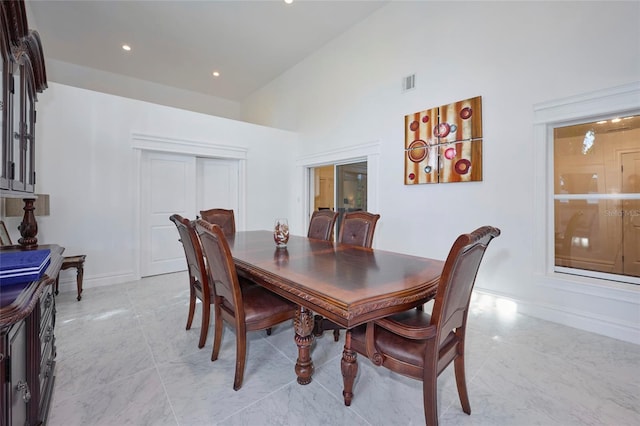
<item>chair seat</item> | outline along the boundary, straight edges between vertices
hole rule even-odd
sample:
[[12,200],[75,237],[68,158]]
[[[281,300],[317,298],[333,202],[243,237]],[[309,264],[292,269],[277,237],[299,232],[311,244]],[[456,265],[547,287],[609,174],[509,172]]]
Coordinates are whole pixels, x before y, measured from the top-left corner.
[[293,309],[296,309],[296,305],[256,284],[251,283],[247,285],[242,285],[242,293],[245,310],[245,318],[248,328],[252,328],[250,324],[258,323],[262,321],[266,318],[277,316],[280,314],[289,315]]

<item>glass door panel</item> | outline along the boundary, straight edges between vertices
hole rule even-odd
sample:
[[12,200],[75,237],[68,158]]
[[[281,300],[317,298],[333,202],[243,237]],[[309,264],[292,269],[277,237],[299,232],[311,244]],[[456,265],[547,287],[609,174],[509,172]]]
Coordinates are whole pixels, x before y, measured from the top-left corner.
[[354,211],[367,211],[367,162],[356,163],[336,165],[336,204],[339,215],[336,224],[336,229],[339,231],[344,213]]
[[338,237],[343,214],[346,212],[362,210],[367,211],[367,161],[355,163],[345,164],[332,164],[309,169],[310,194],[309,205],[311,211],[329,209],[340,213],[336,222],[334,235]]

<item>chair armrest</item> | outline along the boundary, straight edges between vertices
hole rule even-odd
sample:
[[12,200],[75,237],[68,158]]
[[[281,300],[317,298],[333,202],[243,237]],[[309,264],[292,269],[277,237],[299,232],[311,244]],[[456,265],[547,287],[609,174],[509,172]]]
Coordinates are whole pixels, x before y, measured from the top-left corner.
[[436,335],[436,327],[433,325],[426,327],[411,326],[401,323],[389,318],[382,318],[374,321],[375,324],[389,331],[409,339],[418,340],[424,340],[434,338]]
[[409,339],[418,340],[427,340],[436,337],[436,327],[432,325],[425,327],[408,326],[388,318],[383,319],[375,320],[367,323],[365,335],[365,347],[367,356],[376,366],[381,366],[384,361],[384,355],[379,352],[375,344],[375,325],[379,326],[393,333]]
[[367,357],[377,366],[381,366],[384,360],[384,356],[378,351],[375,345],[375,341],[374,334],[375,326],[374,322],[368,322],[366,326],[365,341],[365,346]]

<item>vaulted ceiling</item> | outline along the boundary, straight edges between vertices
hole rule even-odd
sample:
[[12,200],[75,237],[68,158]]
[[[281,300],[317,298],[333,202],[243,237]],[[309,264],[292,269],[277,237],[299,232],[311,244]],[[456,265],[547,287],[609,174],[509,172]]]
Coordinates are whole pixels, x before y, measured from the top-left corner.
[[[77,0],[73,1],[26,1],[29,26],[40,33],[46,60],[53,60],[134,78],[238,102],[275,78],[333,39],[361,21],[389,1],[330,1],[295,0],[291,5],[281,0],[246,1],[154,1],[148,0],[126,1]],[[122,50],[123,43],[132,47],[130,51]],[[213,70],[221,74],[217,77],[212,76]]]

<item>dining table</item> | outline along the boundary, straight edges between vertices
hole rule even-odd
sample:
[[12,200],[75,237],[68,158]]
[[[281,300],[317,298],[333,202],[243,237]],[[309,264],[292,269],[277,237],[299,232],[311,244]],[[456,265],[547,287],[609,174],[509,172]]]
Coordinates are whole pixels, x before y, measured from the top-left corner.
[[272,231],[239,231],[227,238],[238,274],[297,304],[299,308],[293,324],[298,352],[295,368],[298,383],[304,385],[311,382],[314,368],[310,350],[313,342],[314,312],[346,329],[344,348],[341,361],[344,404],[350,406],[353,396],[353,385],[358,369],[356,352],[351,349],[351,329],[361,324],[422,305],[435,296],[444,261],[383,250],[367,248],[293,235],[289,237],[286,247],[277,248]]

